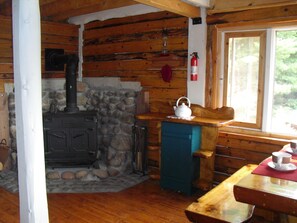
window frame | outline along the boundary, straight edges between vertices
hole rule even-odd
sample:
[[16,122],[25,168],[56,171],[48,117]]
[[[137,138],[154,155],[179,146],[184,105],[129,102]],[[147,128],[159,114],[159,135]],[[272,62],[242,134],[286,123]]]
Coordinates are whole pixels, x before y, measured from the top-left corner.
[[245,31],[236,32],[232,31],[232,32],[227,31],[223,32],[224,38],[223,36],[224,42],[223,51],[224,55],[223,59],[224,63],[223,72],[223,93],[221,97],[222,103],[223,106],[227,106],[228,77],[228,73],[229,43],[229,38],[250,37],[260,37],[259,59],[258,76],[259,74],[258,81],[257,104],[256,119],[256,123],[251,123],[235,121],[231,124],[234,126],[239,126],[247,128],[261,129],[262,125],[263,107],[264,87],[265,65],[263,61],[266,56],[266,30],[252,31],[247,30]]
[[[213,41],[211,45],[213,50],[211,60],[215,62],[211,68],[212,73],[211,78],[209,81],[211,92],[210,103],[212,107],[220,107],[224,106],[221,99],[223,91],[222,90],[222,81],[224,78],[224,71],[222,67],[224,68],[224,51],[222,50],[222,46],[224,43],[223,33],[228,32],[255,31],[265,31],[266,35],[266,42],[272,43],[273,39],[271,35],[274,29],[289,29],[294,26],[297,27],[297,20],[295,19],[291,20],[283,19],[282,20],[272,21],[247,22],[220,24],[216,25],[212,32]],[[265,116],[269,110],[269,103],[267,99],[269,92],[269,86],[273,77],[269,77],[269,73],[272,68],[271,67],[274,58],[271,57],[273,50],[268,47],[266,49],[267,44],[265,44],[265,54],[262,60],[264,65],[263,86],[264,91],[262,93],[263,95],[261,121],[261,128],[251,128],[251,126],[246,126],[244,127],[240,125],[241,123],[235,123],[231,125],[221,128],[222,131],[234,133],[255,135],[256,136],[272,137],[291,140],[297,137],[292,136],[279,134],[268,132],[267,123],[267,116]]]

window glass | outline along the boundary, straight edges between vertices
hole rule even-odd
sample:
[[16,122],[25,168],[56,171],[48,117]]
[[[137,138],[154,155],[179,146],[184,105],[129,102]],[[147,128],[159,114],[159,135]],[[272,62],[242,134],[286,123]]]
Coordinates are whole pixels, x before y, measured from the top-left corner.
[[256,123],[257,111],[258,94],[259,76],[259,59],[260,37],[236,37],[232,38],[229,38],[228,61],[228,79],[227,90],[226,105],[234,108],[235,112],[235,120],[241,122]]
[[273,90],[273,96],[271,124],[271,131],[276,133],[289,134],[297,134],[297,29],[293,30],[280,30],[275,32],[276,37],[275,46],[275,62]]

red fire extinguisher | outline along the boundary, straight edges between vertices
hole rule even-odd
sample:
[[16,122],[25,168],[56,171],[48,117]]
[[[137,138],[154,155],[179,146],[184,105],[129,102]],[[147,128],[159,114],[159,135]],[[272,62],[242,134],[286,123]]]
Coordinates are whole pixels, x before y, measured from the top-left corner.
[[198,53],[196,52],[194,52],[190,55],[192,56],[191,61],[191,81],[197,81],[198,79]]

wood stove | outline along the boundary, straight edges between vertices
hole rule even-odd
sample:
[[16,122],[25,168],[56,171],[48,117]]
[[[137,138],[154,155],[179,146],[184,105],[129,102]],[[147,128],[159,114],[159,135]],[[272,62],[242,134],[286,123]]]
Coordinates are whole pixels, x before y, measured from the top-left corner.
[[97,116],[96,111],[79,111],[77,104],[76,79],[76,75],[78,59],[77,55],[63,55],[56,51],[52,51],[52,53],[45,58],[55,65],[64,64],[66,63],[66,106],[64,111],[58,111],[53,108],[48,112],[43,114],[44,135],[45,155],[45,159],[47,166],[58,167],[65,166],[90,165],[94,163],[98,157],[97,134]]
[[45,156],[46,164],[49,166],[64,166],[91,165],[97,158],[98,153],[97,146],[97,123],[96,112],[89,112],[79,112],[68,114],[64,112],[52,113],[49,112],[44,114],[43,119],[44,126]]

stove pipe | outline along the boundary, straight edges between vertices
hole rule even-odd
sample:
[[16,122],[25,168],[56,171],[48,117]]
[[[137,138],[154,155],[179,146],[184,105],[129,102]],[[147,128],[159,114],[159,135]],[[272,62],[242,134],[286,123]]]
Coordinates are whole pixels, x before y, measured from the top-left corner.
[[51,63],[58,65],[59,64],[66,64],[66,72],[65,76],[66,80],[66,106],[64,109],[65,112],[70,113],[74,113],[79,111],[79,109],[77,106],[77,88],[76,77],[78,61],[79,61],[78,56],[74,54],[66,55],[52,54],[50,57]]

